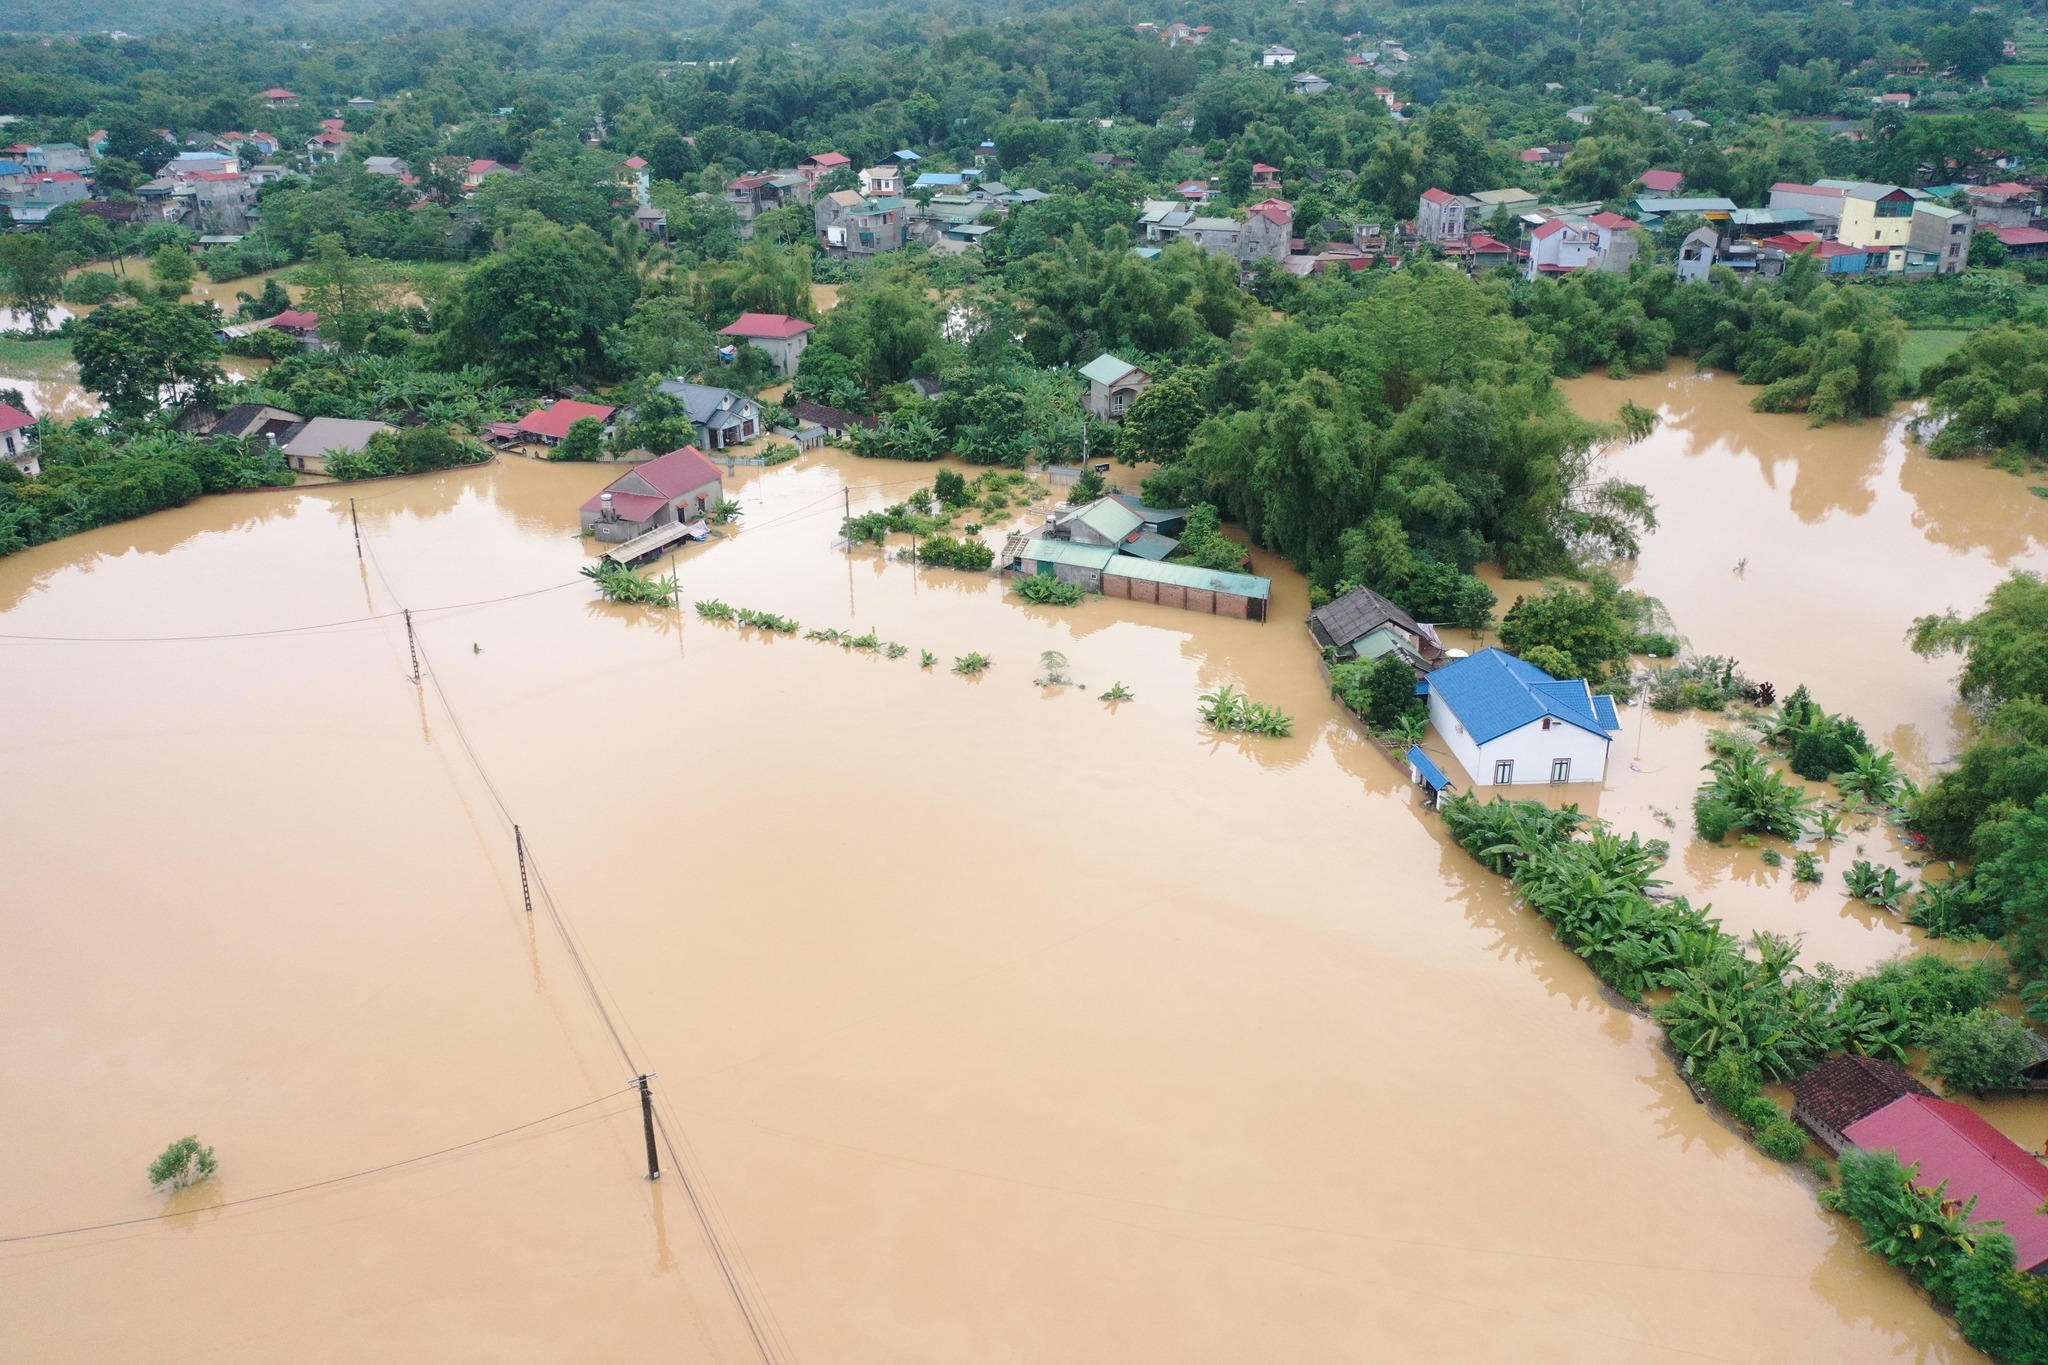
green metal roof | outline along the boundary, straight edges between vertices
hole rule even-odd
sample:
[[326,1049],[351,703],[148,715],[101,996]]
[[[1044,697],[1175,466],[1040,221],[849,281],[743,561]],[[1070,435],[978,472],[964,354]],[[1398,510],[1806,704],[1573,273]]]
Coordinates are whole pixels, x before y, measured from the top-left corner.
[[1105,353],[1081,368],[1080,374],[1091,381],[1107,385],[1113,383],[1137,367],[1111,354]]
[[1070,519],[1085,525],[1114,545],[1142,528],[1145,522],[1141,516],[1113,498],[1105,497],[1072,515]]
[[1124,543],[1121,548],[1124,553],[1156,561],[1165,560],[1180,544],[1173,538],[1151,532],[1142,532]]
[[1020,559],[1100,570],[1106,567],[1117,555],[1116,547],[1108,545],[1091,545],[1047,539],[1033,539],[1026,542],[1019,552]]
[[1132,555],[1122,555],[1106,572],[1125,577],[1237,595],[1264,600],[1270,598],[1271,580],[1267,577],[1204,569],[1182,563],[1154,562]]

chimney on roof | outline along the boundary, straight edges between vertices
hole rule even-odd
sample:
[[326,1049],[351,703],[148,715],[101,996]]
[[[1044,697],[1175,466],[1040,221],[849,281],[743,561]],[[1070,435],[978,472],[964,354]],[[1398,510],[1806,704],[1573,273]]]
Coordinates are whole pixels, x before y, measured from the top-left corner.
[[607,491],[600,494],[600,501],[601,505],[600,516],[604,521],[616,520],[613,494]]

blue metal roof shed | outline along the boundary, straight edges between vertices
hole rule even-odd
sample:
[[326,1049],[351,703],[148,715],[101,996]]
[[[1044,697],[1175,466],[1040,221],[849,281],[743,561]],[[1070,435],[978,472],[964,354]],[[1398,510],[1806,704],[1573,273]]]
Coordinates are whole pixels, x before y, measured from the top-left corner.
[[1415,774],[1416,780],[1433,792],[1440,792],[1451,788],[1452,782],[1436,763],[1418,746],[1412,746],[1404,756]]

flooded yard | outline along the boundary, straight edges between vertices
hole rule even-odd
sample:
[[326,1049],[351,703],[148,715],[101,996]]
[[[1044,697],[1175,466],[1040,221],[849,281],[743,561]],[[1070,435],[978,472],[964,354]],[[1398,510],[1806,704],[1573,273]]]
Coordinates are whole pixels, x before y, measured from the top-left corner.
[[[991,577],[920,568],[834,542],[846,484],[856,512],[898,500],[933,470],[828,453],[728,477],[741,527],[675,561],[686,601],[710,597],[907,644],[903,660],[592,600],[574,509],[617,471],[525,461],[361,490],[362,563],[341,489],[221,497],[0,560],[0,642],[12,687],[0,1008],[0,1131],[21,1177],[0,1188],[0,1236],[145,1218],[166,1208],[142,1170],[169,1139],[194,1131],[219,1151],[222,1177],[171,1220],[0,1245],[11,1345],[24,1360],[556,1360],[648,1352],[730,1361],[1539,1360],[1554,1362],[1976,1360],[1944,1322],[1789,1175],[1710,1120],[1675,1078],[1648,1023],[1603,1002],[1589,973],[1461,853],[1323,694],[1300,580],[1277,563],[1271,625],[1100,599],[1070,610],[1026,607]],[[644,1069],[769,1348],[758,1349],[675,1172],[650,1186],[622,1047]],[[1196,695],[1227,681],[1297,717],[1292,740],[1219,740],[1196,721]],[[419,1164],[245,1206],[231,1202],[473,1142],[602,1097],[601,1103]],[[1671,602],[1694,642],[1783,669]],[[542,877],[529,918],[505,812],[519,824]],[[1034,686],[1044,649],[1066,653],[1076,688]],[[415,688],[400,607],[413,609],[428,682]],[[1861,707],[1838,669],[1812,678],[1831,706]],[[947,670],[970,650],[996,660],[977,680]],[[1118,681],[1137,697],[1112,709],[1094,697]]]

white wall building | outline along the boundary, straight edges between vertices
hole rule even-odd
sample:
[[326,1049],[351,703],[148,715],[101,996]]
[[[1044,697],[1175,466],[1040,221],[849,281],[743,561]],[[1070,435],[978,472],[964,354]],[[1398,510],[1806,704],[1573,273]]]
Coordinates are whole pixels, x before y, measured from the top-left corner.
[[1584,679],[1561,680],[1503,651],[1491,648],[1441,667],[1426,676],[1431,724],[1476,787],[1539,783],[1604,782],[1611,739],[1621,729],[1612,698],[1593,694]]

